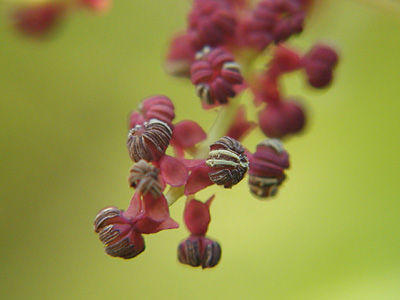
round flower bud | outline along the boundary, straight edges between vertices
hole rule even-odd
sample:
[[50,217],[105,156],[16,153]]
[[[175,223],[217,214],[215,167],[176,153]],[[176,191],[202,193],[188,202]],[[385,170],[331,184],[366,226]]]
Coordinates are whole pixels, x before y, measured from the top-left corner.
[[139,107],[139,111],[134,111],[130,113],[129,120],[129,129],[133,128],[137,125],[142,125],[143,123],[152,119],[156,119],[161,121],[167,123],[170,128],[173,128],[172,122],[175,117],[174,106],[171,100],[167,97],[163,95],[155,95],[145,99],[140,103]]
[[120,257],[126,259],[132,258],[144,251],[145,248],[143,236],[135,231],[132,224],[122,215],[122,211],[115,207],[107,207],[100,211],[95,218],[94,227],[95,232],[99,234],[99,238],[105,246],[105,252],[109,255],[115,257]]
[[196,93],[201,100],[205,109],[227,103],[229,97],[234,97],[236,93],[233,87],[234,86],[242,83],[243,79],[241,74],[239,65],[233,61],[235,59],[232,55],[220,48],[212,49],[208,47],[204,47],[203,50],[196,54],[196,61],[193,62],[191,69],[191,77],[192,83],[196,85]]
[[162,192],[162,186],[160,182],[159,173],[159,169],[143,160],[141,160],[134,164],[130,170],[130,174],[128,179],[130,186],[134,188],[138,191],[143,195],[144,195],[150,192],[154,198],[158,198]]
[[256,152],[251,157],[249,173],[249,187],[251,192],[255,195],[261,198],[265,198],[270,196],[274,196],[277,192],[278,188],[282,183],[286,177],[283,171],[289,167],[289,159],[288,154],[284,149],[280,140],[276,139],[266,139],[258,144]]
[[207,166],[211,167],[216,170],[208,174],[211,181],[218,185],[224,185],[225,188],[230,188],[242,180],[249,167],[249,163],[247,157],[244,153],[244,148],[241,143],[229,137],[225,136],[210,146],[209,157],[206,162]]
[[333,48],[323,45],[315,45],[305,56],[303,61],[305,70],[307,75],[309,84],[316,88],[324,88],[328,86],[332,81],[333,75],[333,70],[336,65],[338,60],[338,56],[336,52]]
[[221,247],[217,242],[203,236],[195,236],[193,235],[181,242],[178,248],[178,259],[182,264],[186,264],[193,267],[197,267],[201,265],[203,269],[206,268],[211,268],[217,265],[220,260],[221,256]]
[[306,120],[305,114],[300,104],[294,101],[280,101],[282,102],[268,104],[265,109],[261,110],[259,114],[259,125],[264,134],[270,137],[281,138],[289,134],[294,134],[300,132],[304,127]]
[[171,139],[172,135],[172,131],[166,123],[156,119],[152,119],[148,122],[146,122],[142,125],[137,125],[129,131],[127,143],[128,152],[132,160],[136,162],[143,159],[149,162],[152,161],[157,161],[163,157]]

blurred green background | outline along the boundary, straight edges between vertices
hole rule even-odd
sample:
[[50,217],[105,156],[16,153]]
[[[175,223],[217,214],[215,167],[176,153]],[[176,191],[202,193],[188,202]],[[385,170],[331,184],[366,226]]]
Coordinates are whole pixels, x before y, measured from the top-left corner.
[[[218,239],[224,249],[222,259],[217,268],[203,271],[178,264],[176,257],[176,246],[187,234],[185,227],[146,236],[146,252],[129,261],[107,257],[92,227],[93,218],[100,208],[111,205],[126,209],[133,192],[127,186],[127,176],[131,163],[126,151],[127,115],[143,98],[156,93],[166,94],[175,101],[177,120],[195,118],[207,130],[216,113],[201,111],[192,86],[186,82],[167,76],[161,67],[168,39],[175,32],[184,28],[189,0],[116,1],[110,14],[98,17],[84,12],[69,17],[56,36],[44,42],[31,41],[15,34],[3,18],[0,30],[0,86],[1,230],[0,299],[349,299],[400,299],[400,206],[399,197],[400,29],[400,14],[345,0],[322,1],[299,38],[290,43],[305,52],[315,41],[332,41],[341,51],[341,60],[333,86],[328,91],[316,91],[307,88],[303,77],[298,74],[285,79],[286,94],[304,97],[308,108],[309,122],[305,133],[286,142],[292,158],[288,178],[275,201],[263,202],[249,196],[245,180],[235,190],[211,189],[202,192],[203,200],[217,190],[217,197],[213,205],[209,235]],[[172,217],[180,222],[183,206],[182,200],[171,208]],[[256,132],[244,141],[250,149],[262,138],[261,132]]]

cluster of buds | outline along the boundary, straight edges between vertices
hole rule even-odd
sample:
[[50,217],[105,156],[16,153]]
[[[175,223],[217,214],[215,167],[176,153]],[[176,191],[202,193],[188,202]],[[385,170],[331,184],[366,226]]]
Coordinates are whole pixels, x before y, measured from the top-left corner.
[[109,10],[111,6],[111,0],[66,0],[54,1],[49,0],[45,1],[36,2],[28,1],[20,1],[17,3],[8,3],[11,19],[16,30],[25,35],[38,38],[46,36],[55,31],[59,27],[66,17],[68,15],[80,10],[88,10],[100,13],[103,13]]
[[[289,167],[289,154],[284,148],[282,139],[299,132],[305,127],[306,117],[303,106],[293,97],[284,96],[279,82],[284,74],[303,70],[309,85],[315,88],[324,88],[330,85],[338,58],[334,49],[325,45],[317,44],[307,53],[303,55],[289,47],[287,43],[291,36],[301,34],[312,1],[298,0],[262,0],[253,6],[249,0],[194,0],[188,19],[187,30],[172,39],[166,61],[166,69],[170,74],[189,79],[204,110],[218,110],[217,119],[208,134],[194,119],[175,122],[175,107],[172,100],[164,95],[154,95],[143,100],[135,111],[130,113],[127,146],[128,153],[133,162],[128,180],[129,184],[135,191],[127,210],[123,211],[113,207],[102,209],[96,217],[94,227],[104,245],[107,255],[128,259],[142,253],[145,248],[144,235],[178,227],[178,223],[170,218],[169,207],[181,198],[186,198],[184,221],[190,235],[178,245],[178,259],[180,263],[194,267],[211,268],[219,263],[221,256],[221,247],[218,242],[206,236],[211,219],[210,206],[214,196],[204,202],[197,200],[196,194],[210,186],[220,186],[227,189],[235,188],[247,174],[249,193],[259,199],[270,199],[275,196],[287,177],[285,172]],[[251,92],[253,96],[249,101],[259,113],[252,121],[247,119],[245,105],[239,105],[244,90]],[[246,148],[241,142],[251,131],[258,128],[265,137],[256,147]],[[261,58],[266,59],[264,67],[258,68],[254,61]],[[263,55],[267,50],[271,55]]]

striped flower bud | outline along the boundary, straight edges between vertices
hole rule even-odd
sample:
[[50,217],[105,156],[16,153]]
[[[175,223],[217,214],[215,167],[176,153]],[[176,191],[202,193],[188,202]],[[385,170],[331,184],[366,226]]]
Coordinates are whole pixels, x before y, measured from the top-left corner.
[[132,258],[144,251],[145,247],[143,238],[140,233],[136,232],[132,224],[130,224],[129,220],[121,214],[124,212],[115,207],[107,207],[100,211],[95,218],[94,227],[95,232],[99,234],[99,239],[105,246],[105,252],[109,255],[115,257],[120,257],[126,259]]
[[217,265],[220,260],[221,256],[221,247],[217,242],[203,236],[195,236],[193,235],[181,242],[178,248],[178,259],[182,264],[186,264],[190,266],[195,267],[201,266],[203,268],[211,268]]
[[229,98],[235,96],[236,92],[233,87],[242,83],[243,79],[241,74],[239,65],[234,62],[234,58],[231,54],[220,48],[211,49],[210,47],[204,47],[203,50],[196,54],[196,61],[192,64],[191,71],[191,77],[192,83],[196,85],[196,94],[201,99],[204,108],[208,108],[227,103]]
[[283,145],[279,139],[266,139],[259,143],[256,151],[252,156],[250,161],[249,178],[249,187],[251,192],[255,195],[261,198],[266,198],[270,196],[274,196],[277,192],[279,187],[286,177],[284,170],[289,167],[289,160],[288,153],[284,150]]
[[208,174],[211,181],[218,185],[224,185],[225,188],[230,188],[242,180],[249,167],[249,163],[247,157],[244,153],[244,148],[241,143],[229,137],[225,136],[210,146],[209,157],[206,162],[207,166],[211,167],[216,170]]
[[154,198],[158,198],[162,192],[162,186],[160,182],[159,173],[159,169],[143,160],[141,160],[134,164],[130,170],[130,174],[128,179],[130,186],[134,188],[138,191],[143,195],[144,195],[150,192]]
[[128,137],[127,144],[128,151],[130,156],[133,161],[137,162],[142,159],[149,161],[157,161],[163,157],[171,139],[172,135],[172,131],[168,125],[168,124],[156,119],[152,119],[148,122],[146,122],[142,125],[137,125],[129,131]]

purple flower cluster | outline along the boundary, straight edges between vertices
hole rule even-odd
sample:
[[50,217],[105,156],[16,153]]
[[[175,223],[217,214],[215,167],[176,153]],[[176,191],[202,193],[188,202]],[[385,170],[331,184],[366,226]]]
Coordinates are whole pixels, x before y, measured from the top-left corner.
[[[95,219],[95,230],[109,255],[128,259],[142,253],[145,248],[144,235],[178,227],[178,223],[170,218],[169,207],[182,197],[187,198],[183,218],[190,235],[178,245],[178,261],[193,267],[211,268],[217,265],[221,257],[221,247],[219,243],[206,235],[211,220],[210,207],[214,195],[204,203],[196,198],[196,194],[210,186],[217,185],[227,189],[233,188],[247,176],[250,194],[259,199],[269,199],[276,195],[286,178],[286,171],[289,167],[289,156],[281,140],[302,130],[306,123],[306,114],[302,105],[293,97],[284,96],[280,83],[283,76],[288,73],[302,71],[311,87],[324,88],[331,84],[338,56],[334,49],[326,45],[316,44],[308,53],[302,54],[286,45],[291,36],[301,34],[312,1],[298,0],[262,0],[253,6],[247,0],[194,0],[189,16],[186,30],[173,37],[166,60],[166,69],[170,74],[190,79],[194,92],[200,100],[203,109],[219,111],[215,124],[207,134],[195,120],[175,121],[175,107],[172,100],[164,95],[153,95],[143,100],[136,111],[130,113],[127,143],[128,153],[133,162],[128,180],[129,185],[136,190],[126,211],[111,207],[100,210]],[[241,141],[254,129],[258,129],[267,137],[249,150]],[[245,106],[238,104],[244,96],[242,91],[247,91],[253,96],[250,102],[258,112],[254,120],[247,119]],[[265,65],[261,67],[254,63],[256,59],[265,59]],[[262,55],[267,51],[271,56]]]

